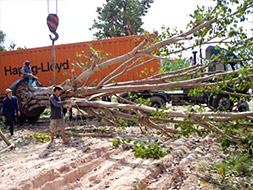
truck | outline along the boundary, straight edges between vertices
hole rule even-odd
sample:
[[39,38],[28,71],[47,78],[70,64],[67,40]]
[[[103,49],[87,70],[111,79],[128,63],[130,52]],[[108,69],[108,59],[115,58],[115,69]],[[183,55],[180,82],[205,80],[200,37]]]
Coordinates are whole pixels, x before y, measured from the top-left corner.
[[[211,93],[204,93],[204,95],[198,96],[189,96],[190,88],[184,88],[180,90],[170,91],[160,91],[162,90],[154,91],[141,91],[121,94],[123,95],[120,96],[129,100],[133,101],[138,98],[148,99],[149,97],[151,106],[160,108],[166,105],[166,103],[170,103],[174,106],[180,106],[188,104],[193,104],[198,105],[205,104],[213,110],[221,110],[219,111],[231,110],[234,104],[230,99],[228,95],[223,94],[219,94],[215,95]],[[208,72],[223,71],[228,71],[237,70],[244,66],[242,62],[230,62],[227,64],[215,63],[208,67]],[[206,59],[210,59],[214,55],[219,54],[221,49],[216,49],[215,46],[208,46],[206,49]],[[196,52],[194,50],[192,60],[192,65],[195,65],[197,63]],[[227,86],[224,90],[228,92],[234,93],[235,91],[231,86]],[[237,56],[233,53],[229,53],[227,57],[237,58]],[[247,93],[247,89],[243,91],[237,91],[237,92],[245,94]],[[200,58],[202,58],[201,51],[200,49]]]
[[[37,77],[39,82],[35,85],[47,87],[53,85],[53,74],[52,51],[52,46],[43,47],[0,52],[0,106],[5,94],[5,88],[11,88],[14,95],[16,95],[19,102],[22,120],[32,121],[37,120],[46,107],[37,108],[34,110],[27,109],[26,104],[26,96],[21,89],[26,87],[28,85],[23,85],[27,82],[22,77],[22,71],[23,63],[27,60],[29,60],[33,75]],[[110,39],[96,40],[84,42],[58,45],[55,46],[56,58],[56,76],[55,85],[59,84],[72,77],[71,69],[75,69],[76,75],[78,75],[82,72],[81,68],[76,66],[81,58],[86,57],[83,55],[89,56],[91,46],[95,50],[100,51],[102,55],[110,54],[110,58],[120,56],[129,52],[133,49],[147,37],[144,35],[135,35],[137,36],[119,37]],[[116,82],[131,80],[135,80],[150,76],[160,69],[160,60],[154,60],[143,66],[141,66],[134,70],[117,78]],[[91,76],[90,81],[94,81],[99,82],[122,63],[119,63],[115,65]],[[154,71],[141,76],[139,74],[143,72],[146,69]],[[148,36],[151,41],[155,35],[151,34]]]

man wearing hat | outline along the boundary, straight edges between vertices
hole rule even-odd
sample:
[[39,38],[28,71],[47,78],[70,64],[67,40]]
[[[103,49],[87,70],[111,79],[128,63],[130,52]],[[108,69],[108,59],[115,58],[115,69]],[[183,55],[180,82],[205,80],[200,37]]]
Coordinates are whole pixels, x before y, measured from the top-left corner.
[[22,68],[22,75],[24,79],[28,79],[29,81],[29,85],[32,86],[32,83],[33,81],[38,79],[37,77],[33,76],[30,65],[30,61],[26,60],[24,63],[24,66]]
[[66,138],[65,131],[64,127],[65,127],[63,112],[62,110],[64,105],[69,104],[70,104],[70,101],[61,101],[60,95],[62,92],[63,88],[60,86],[55,86],[53,91],[55,92],[50,96],[50,111],[51,109],[50,118],[50,124],[51,138],[51,142],[50,142],[48,147],[50,147],[54,141],[54,133],[59,130],[60,130],[62,138],[64,143],[68,143],[68,141]]
[[6,125],[9,126],[10,135],[13,136],[14,132],[14,124],[16,115],[20,116],[20,114],[18,102],[16,97],[12,95],[12,90],[10,89],[6,89],[5,92],[6,92],[6,96],[3,100],[2,105],[2,111],[1,116],[2,114],[2,119],[5,120]]

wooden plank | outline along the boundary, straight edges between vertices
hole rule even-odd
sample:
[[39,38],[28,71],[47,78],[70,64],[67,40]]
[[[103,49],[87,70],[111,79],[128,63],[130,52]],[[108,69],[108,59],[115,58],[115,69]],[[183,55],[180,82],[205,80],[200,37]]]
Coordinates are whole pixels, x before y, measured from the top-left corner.
[[5,142],[9,147],[11,144],[10,142],[5,136],[0,129],[0,136]]

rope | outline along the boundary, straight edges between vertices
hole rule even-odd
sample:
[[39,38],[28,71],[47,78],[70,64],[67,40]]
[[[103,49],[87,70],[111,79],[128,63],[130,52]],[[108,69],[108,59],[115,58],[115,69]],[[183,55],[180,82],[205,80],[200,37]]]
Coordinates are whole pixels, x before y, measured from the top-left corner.
[[16,147],[14,146],[16,145],[12,144],[10,145],[2,150],[1,149],[0,154],[4,152],[13,147],[14,148]]

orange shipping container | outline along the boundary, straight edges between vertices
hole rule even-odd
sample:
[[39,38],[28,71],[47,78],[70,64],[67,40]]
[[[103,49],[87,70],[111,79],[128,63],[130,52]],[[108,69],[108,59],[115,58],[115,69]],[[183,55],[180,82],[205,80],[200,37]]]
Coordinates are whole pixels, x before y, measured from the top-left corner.
[[[52,51],[50,46],[44,47],[11,51],[0,52],[0,97],[4,97],[4,90],[10,87],[14,82],[22,77],[22,68],[24,60],[28,60],[32,63],[30,64],[33,74],[38,77],[39,82],[44,86],[51,86],[53,83]],[[56,84],[59,84],[71,77],[71,69],[74,68],[77,75],[81,73],[82,69],[75,67],[76,59],[76,55],[80,53],[89,55],[90,51],[89,45],[90,43],[95,50],[102,50],[103,52],[111,54],[111,58],[113,58],[124,54],[130,51],[140,43],[145,37],[144,35],[123,37],[110,39],[98,40],[86,42],[58,45],[55,46],[56,56]],[[123,81],[134,80],[147,77],[153,74],[151,70],[155,72],[159,70],[160,65],[160,61],[153,61],[149,63],[119,77],[117,81]],[[93,75],[89,81],[90,82],[95,80],[98,82],[115,69],[120,63],[112,67],[104,70]],[[145,71],[146,74],[140,74]]]

